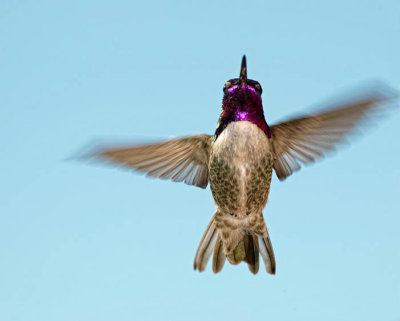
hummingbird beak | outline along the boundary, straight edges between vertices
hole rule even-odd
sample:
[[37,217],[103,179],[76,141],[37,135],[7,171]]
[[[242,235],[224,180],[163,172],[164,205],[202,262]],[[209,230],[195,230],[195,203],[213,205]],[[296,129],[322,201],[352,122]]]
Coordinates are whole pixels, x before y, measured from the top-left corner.
[[247,83],[247,71],[246,60],[246,56],[244,55],[242,59],[241,69],[240,71],[240,75],[239,77],[241,85],[246,85]]

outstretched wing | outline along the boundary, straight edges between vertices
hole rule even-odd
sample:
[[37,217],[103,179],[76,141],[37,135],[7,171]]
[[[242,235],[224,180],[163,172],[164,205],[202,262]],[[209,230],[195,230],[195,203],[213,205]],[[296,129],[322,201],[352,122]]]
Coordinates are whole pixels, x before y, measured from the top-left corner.
[[383,91],[375,91],[347,104],[342,104],[321,112],[308,116],[296,118],[271,126],[272,138],[272,143],[274,151],[274,169],[279,179],[283,180],[294,172],[300,169],[300,163],[307,164],[321,157],[326,153],[334,149],[336,145],[343,141],[347,135],[371,116],[382,109],[381,107],[389,100],[393,100],[395,96],[387,91],[384,95]]
[[196,135],[187,137],[165,141],[161,143],[135,146],[125,148],[105,149],[98,149],[93,155],[134,169],[156,178],[169,179],[176,182],[184,181],[186,184],[198,186],[202,188],[206,188],[208,181],[208,168],[209,154],[212,138],[212,136],[206,135]]

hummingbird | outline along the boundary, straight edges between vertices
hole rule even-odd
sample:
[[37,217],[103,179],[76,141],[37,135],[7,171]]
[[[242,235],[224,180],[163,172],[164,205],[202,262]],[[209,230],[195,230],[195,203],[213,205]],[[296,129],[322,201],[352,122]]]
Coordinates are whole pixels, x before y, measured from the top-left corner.
[[301,168],[301,165],[312,163],[333,149],[366,120],[367,116],[379,110],[391,97],[375,89],[352,101],[335,105],[304,116],[291,118],[271,126],[267,124],[264,114],[262,100],[262,88],[259,82],[247,78],[246,57],[243,55],[239,77],[228,80],[223,87],[222,109],[214,135],[203,134],[168,140],[163,142],[152,144],[110,148],[100,148],[92,155],[133,169],[149,176],[206,188],[209,182],[216,209],[202,237],[194,259],[194,270],[204,271],[212,254],[212,269],[214,273],[220,272],[226,260],[234,266],[244,261],[253,274],[258,273],[261,257],[267,273],[275,274],[276,268],[275,256],[265,220],[263,216],[263,210],[267,203],[273,171],[281,182]]

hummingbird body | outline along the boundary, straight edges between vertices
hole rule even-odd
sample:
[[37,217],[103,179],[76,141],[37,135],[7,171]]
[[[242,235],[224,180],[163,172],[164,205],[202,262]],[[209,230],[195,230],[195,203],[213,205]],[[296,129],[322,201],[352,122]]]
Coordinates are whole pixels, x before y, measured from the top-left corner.
[[[273,167],[273,157],[270,148],[268,139],[264,132],[255,125],[247,121],[231,122],[224,131],[218,138],[212,146],[210,158],[209,173],[210,186],[215,202],[219,209],[227,213],[231,213],[231,217],[246,218],[257,212],[260,212],[264,207],[266,203],[269,190],[269,184]],[[260,189],[262,193],[258,192]]]
[[[255,274],[258,269],[258,258],[254,258],[259,242],[263,242],[263,239],[269,240],[267,229],[261,212],[267,203],[273,167],[273,156],[270,149],[269,140],[264,131],[250,121],[241,121],[230,122],[212,146],[209,167],[209,180],[212,193],[216,206],[216,213],[213,218],[219,236],[216,242],[215,248],[222,246],[224,252],[230,263],[236,264],[245,259]],[[220,262],[214,261],[213,266],[214,273],[222,269],[224,257],[220,257]],[[244,239],[251,238],[250,244],[245,244]],[[275,265],[268,262],[272,273]],[[254,247],[249,249],[250,245]],[[273,254],[271,246],[272,259]]]
[[95,155],[132,168],[153,177],[166,179],[206,188],[209,181],[216,207],[216,211],[204,233],[195,256],[194,268],[200,271],[205,269],[209,258],[213,255],[212,269],[216,273],[221,270],[226,259],[232,264],[237,264],[244,260],[252,273],[257,273],[259,268],[260,253],[268,273],[275,274],[275,258],[262,212],[267,202],[273,170],[281,181],[301,168],[301,164],[310,164],[333,149],[349,135],[355,127],[367,118],[368,114],[377,113],[386,102],[395,97],[384,88],[374,88],[355,100],[337,105],[310,115],[292,118],[269,127],[265,120],[261,98],[262,88],[258,82],[247,78],[246,60],[244,55],[239,78],[231,79],[225,83],[221,114],[214,135],[197,135],[174,139],[155,144],[98,150]]

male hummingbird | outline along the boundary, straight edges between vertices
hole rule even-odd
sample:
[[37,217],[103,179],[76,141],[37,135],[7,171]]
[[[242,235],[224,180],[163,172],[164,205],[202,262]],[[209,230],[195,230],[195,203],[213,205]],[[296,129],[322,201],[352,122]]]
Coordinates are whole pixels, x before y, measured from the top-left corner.
[[390,97],[374,90],[352,102],[341,104],[308,116],[293,118],[269,127],[265,119],[262,104],[262,89],[259,82],[247,78],[246,56],[243,56],[239,78],[230,79],[225,83],[221,115],[214,135],[197,135],[174,139],[155,144],[135,146],[126,148],[100,149],[95,155],[129,167],[145,173],[149,176],[161,178],[205,188],[210,183],[211,191],[215,202],[216,210],[200,242],[194,261],[194,269],[201,271],[205,269],[209,258],[213,253],[212,268],[215,273],[221,271],[226,259],[233,265],[245,260],[250,271],[255,274],[259,271],[259,253],[269,274],[275,274],[276,267],[274,254],[267,228],[262,212],[267,202],[273,170],[279,179],[283,180],[294,172],[300,169],[300,164],[311,163],[333,149],[339,143],[370,113],[379,109]]

